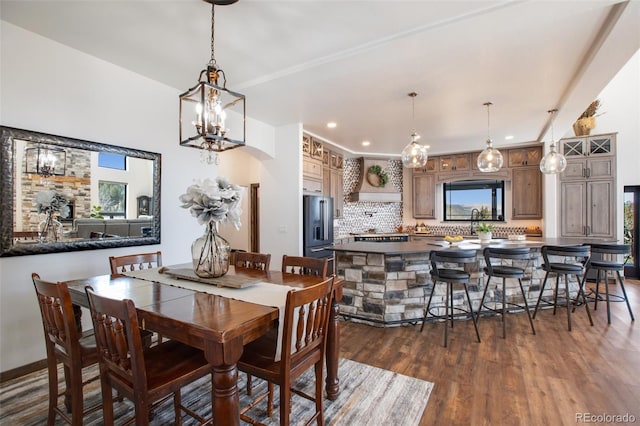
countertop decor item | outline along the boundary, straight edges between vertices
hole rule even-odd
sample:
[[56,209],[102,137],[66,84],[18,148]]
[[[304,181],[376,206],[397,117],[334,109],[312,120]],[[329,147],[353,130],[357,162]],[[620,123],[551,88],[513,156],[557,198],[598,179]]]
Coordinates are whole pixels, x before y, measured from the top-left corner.
[[492,239],[492,235],[493,225],[489,224],[485,222],[481,222],[476,228],[476,231],[481,243],[487,243]]
[[229,220],[237,230],[241,225],[240,217],[241,213],[242,188],[236,185],[231,185],[225,177],[218,177],[215,182],[209,179],[194,184],[187,188],[187,192],[179,197],[183,208],[188,208],[199,224],[206,224],[206,230],[204,235],[195,240],[192,245],[192,254],[194,273],[203,278],[219,277],[227,273],[229,266],[230,244],[218,232],[219,223]]

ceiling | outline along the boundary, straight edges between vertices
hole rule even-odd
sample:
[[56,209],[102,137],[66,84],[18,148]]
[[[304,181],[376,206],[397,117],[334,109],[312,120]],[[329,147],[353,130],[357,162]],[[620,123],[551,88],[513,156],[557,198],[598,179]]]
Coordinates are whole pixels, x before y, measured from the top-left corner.
[[[302,122],[305,130],[343,149],[346,155],[399,155],[414,128],[433,154],[483,149],[488,132],[498,148],[550,139],[548,109],[559,108],[554,126],[556,139],[570,129],[572,123],[640,47],[640,2],[547,0],[541,1],[360,0],[356,1],[320,0],[242,0],[230,6],[215,6],[215,58],[227,77],[227,87],[246,95],[248,116],[274,126]],[[177,94],[194,85],[210,58],[211,6],[200,0],[76,0],[18,1],[0,0],[0,19],[178,89]],[[486,101],[492,102],[489,129]],[[414,106],[408,92],[418,92]],[[335,129],[325,127],[330,120],[338,123]],[[361,145],[363,139],[371,142],[367,148]]]

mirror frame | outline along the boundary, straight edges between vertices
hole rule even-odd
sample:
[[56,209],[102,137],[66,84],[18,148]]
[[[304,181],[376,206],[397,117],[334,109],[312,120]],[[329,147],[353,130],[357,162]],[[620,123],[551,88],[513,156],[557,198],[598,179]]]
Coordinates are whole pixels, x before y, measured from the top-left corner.
[[[161,154],[72,138],[4,126],[0,126],[0,204],[2,208],[0,214],[0,257],[41,254],[145,245],[160,244],[161,240],[160,230],[161,172]],[[14,178],[19,171],[14,163],[15,155],[15,147],[14,140],[23,140],[34,143],[45,143],[49,145],[95,151],[114,153],[153,161],[153,190],[152,207],[154,214],[152,237],[139,237],[115,238],[32,244],[13,244],[14,188]]]

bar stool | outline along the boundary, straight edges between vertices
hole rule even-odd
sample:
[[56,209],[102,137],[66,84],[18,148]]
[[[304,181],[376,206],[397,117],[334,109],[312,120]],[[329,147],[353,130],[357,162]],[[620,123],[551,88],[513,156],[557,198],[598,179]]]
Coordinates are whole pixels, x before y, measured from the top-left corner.
[[[492,277],[502,278],[502,294],[501,311],[503,330],[503,338],[506,338],[506,319],[507,305],[517,306],[521,308],[521,306],[513,303],[507,303],[506,298],[506,278],[518,279],[519,285],[524,302],[524,306],[528,317],[533,334],[536,334],[533,322],[531,316],[525,292],[523,288],[522,281],[525,271],[524,267],[513,266],[514,260],[524,260],[528,261],[530,258],[530,248],[496,248],[486,247],[483,252],[486,264],[484,271],[488,277],[478,311],[478,318],[483,307],[490,281]],[[503,260],[512,260],[512,265],[507,265],[503,264]],[[492,263],[492,259],[499,260],[499,263]],[[497,310],[486,307],[494,312]],[[498,288],[498,284],[496,284],[496,289]]]
[[[447,284],[445,300],[445,316],[433,316],[437,318],[444,318],[444,347],[447,347],[448,339],[448,330],[447,321],[450,319],[452,329],[453,327],[454,312],[453,299],[453,284],[459,284],[463,286],[469,306],[468,314],[473,322],[478,342],[481,342],[476,317],[474,314],[472,305],[468,290],[468,286],[470,279],[470,274],[462,268],[467,264],[477,263],[476,250],[459,250],[453,251],[442,250],[431,252],[430,256],[431,266],[431,277],[433,284],[426,308],[420,332],[422,332],[428,315],[430,306],[436,285],[438,281],[443,282]],[[451,264],[456,264],[459,268],[450,268]],[[460,307],[455,309],[462,310]]]
[[[589,244],[592,256],[587,264],[586,273],[592,269],[597,270],[594,310],[597,310],[597,305],[599,297],[599,289],[601,272],[604,272],[604,277],[607,311],[607,316],[608,324],[611,324],[610,303],[610,296],[616,296],[621,300],[625,301],[632,321],[635,320],[626,292],[621,271],[624,271],[624,264],[615,260],[619,256],[628,256],[631,249],[630,245],[602,244]],[[623,296],[615,295],[610,295],[608,277],[608,272],[615,272],[622,290]],[[594,254],[614,256],[613,260],[607,260],[598,258],[594,260],[593,256]]]
[[[553,303],[547,302],[554,306],[554,314],[555,316],[558,299],[559,284],[561,274],[565,279],[565,294],[567,311],[568,329],[571,332],[571,305],[577,306],[580,295],[586,309],[591,326],[594,325],[589,309],[583,289],[584,280],[582,278],[585,273],[585,266],[588,262],[590,257],[590,250],[589,246],[554,246],[546,245],[541,248],[544,263],[542,267],[546,272],[540,291],[533,316],[535,318],[539,307],[547,280],[550,273],[556,273],[556,286],[555,286]],[[573,302],[570,296],[569,275],[575,275],[578,281],[578,289],[576,298]],[[563,262],[551,262],[548,256],[555,256],[564,257]]]

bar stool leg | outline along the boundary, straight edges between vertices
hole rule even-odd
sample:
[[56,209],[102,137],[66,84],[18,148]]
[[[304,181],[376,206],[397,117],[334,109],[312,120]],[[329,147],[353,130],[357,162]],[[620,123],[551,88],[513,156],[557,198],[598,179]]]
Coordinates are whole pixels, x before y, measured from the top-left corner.
[[583,300],[590,324],[592,326],[594,325],[588,304],[585,293],[584,292],[584,287],[586,280],[586,274],[582,277],[582,281],[580,281],[580,276],[576,275],[579,285],[579,290],[578,297],[582,295],[582,300]]
[[506,278],[502,277],[502,316],[503,334],[503,338],[507,339],[506,338]]
[[450,312],[451,313],[450,320],[450,325],[453,330],[454,324],[454,306],[453,287],[453,283],[448,283],[449,290],[449,294]]
[[608,324],[611,324],[610,302],[610,296],[608,278],[608,271],[606,270],[605,269],[604,274],[605,292],[606,296],[607,316]]
[[557,273],[556,278],[556,285],[554,295],[554,307],[553,314],[556,315],[557,301],[559,290],[560,279],[560,275],[561,274]]
[[625,300],[627,306],[629,311],[630,316],[633,322],[635,320],[630,304],[629,300],[627,296],[623,281],[623,277],[619,271],[616,271],[617,275]]
[[476,333],[478,342],[481,342],[478,326],[476,319],[476,317],[474,316],[472,304],[469,294],[468,289],[466,284],[465,283],[464,288],[467,298],[469,305],[469,309],[471,318],[474,324],[475,331]]
[[[447,286],[445,300],[445,311],[444,332],[444,345],[445,349],[447,347],[448,337],[448,327],[449,303],[449,293],[451,290],[451,283],[447,282]],[[451,322],[453,323],[453,318],[451,318]],[[452,317],[453,316],[453,312],[451,312]]]
[[434,292],[436,286],[436,282],[435,281],[432,283],[432,287],[428,301],[425,311],[425,313],[420,331],[422,332],[429,312],[430,303],[431,303]]
[[539,305],[541,301],[542,297],[546,284],[549,273],[550,272],[546,272],[542,285],[540,290],[539,295],[535,308],[533,316],[534,320],[535,319]]
[[601,274],[601,270],[599,269],[597,270],[596,285],[595,298],[594,307],[594,311],[597,310],[597,306],[599,298],[599,289]]
[[485,298],[489,287],[490,279],[491,281],[491,276],[488,276],[488,278],[484,289],[482,298],[478,309],[477,314],[478,319],[484,305]]
[[571,304],[572,304],[570,296],[569,283],[569,279],[568,274],[564,274],[565,280],[565,292],[567,304],[567,315],[568,325],[568,329],[570,332],[572,328],[571,323]]
[[532,318],[528,304],[525,292],[523,288],[522,281],[521,279],[518,279],[519,284],[523,298],[526,310],[531,327],[533,334],[535,335],[536,333],[533,322]]

